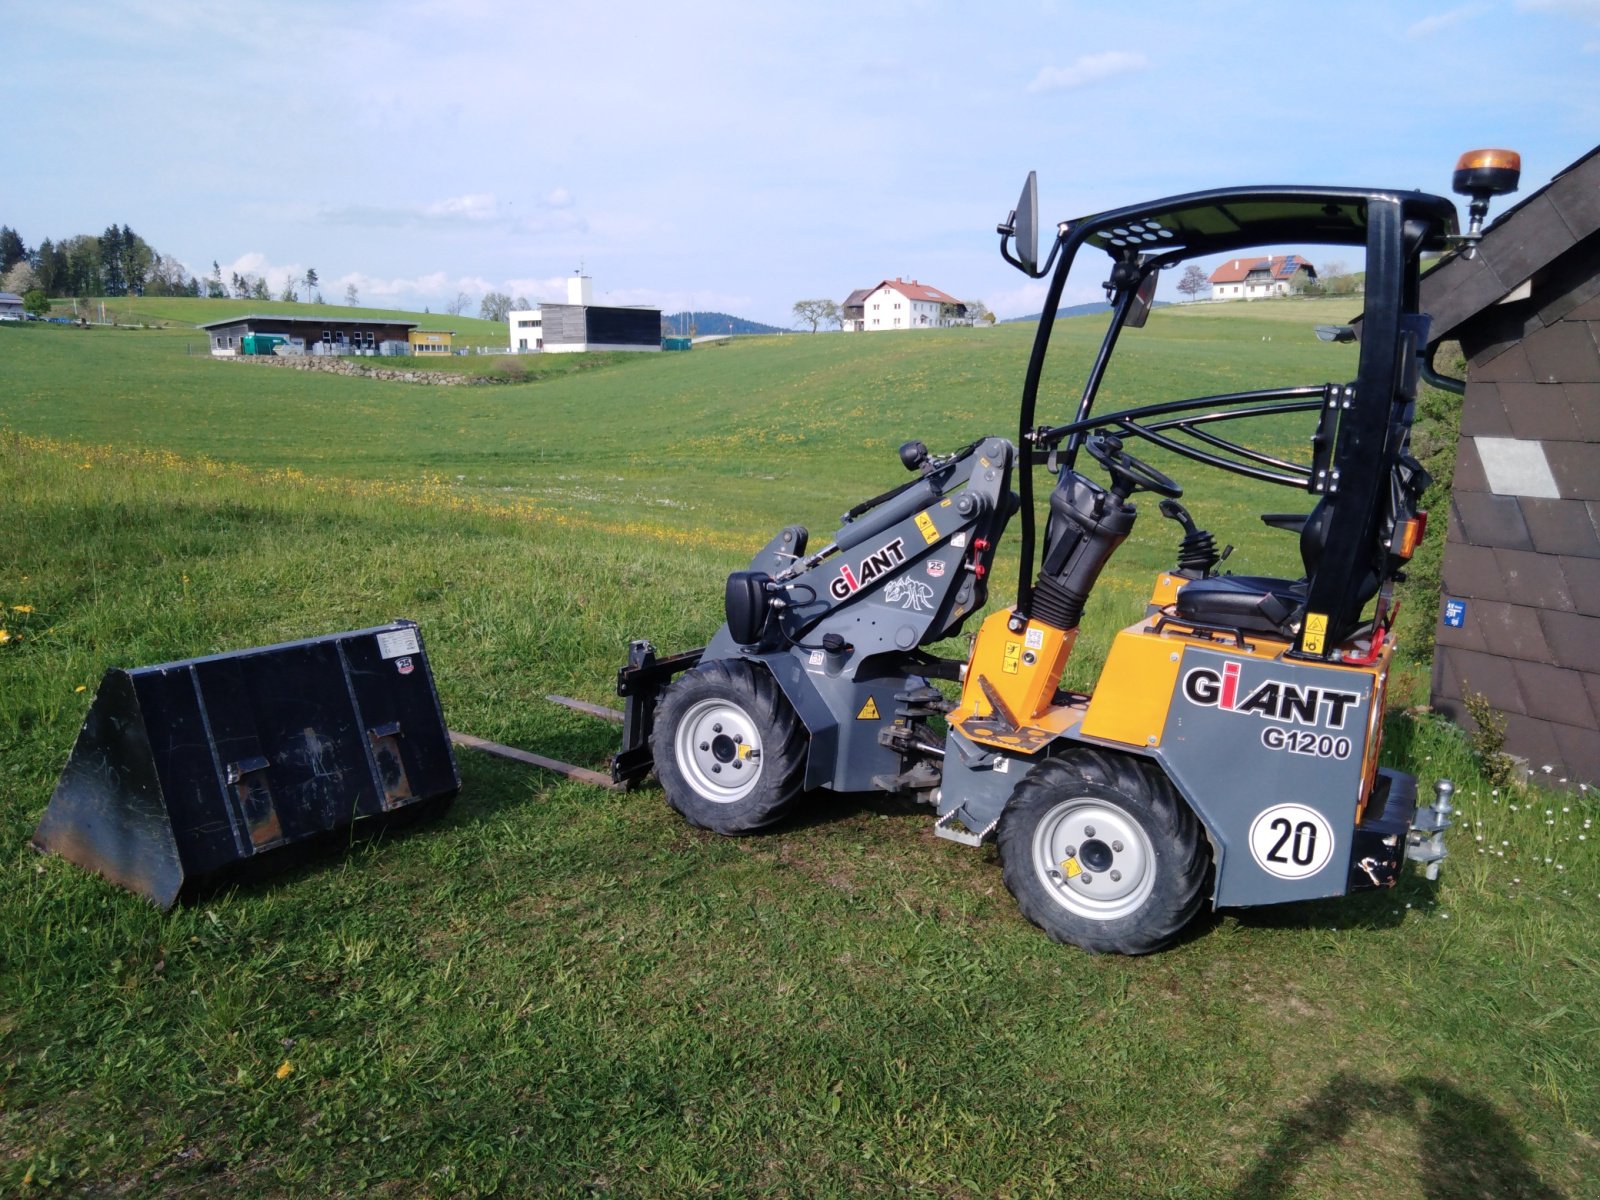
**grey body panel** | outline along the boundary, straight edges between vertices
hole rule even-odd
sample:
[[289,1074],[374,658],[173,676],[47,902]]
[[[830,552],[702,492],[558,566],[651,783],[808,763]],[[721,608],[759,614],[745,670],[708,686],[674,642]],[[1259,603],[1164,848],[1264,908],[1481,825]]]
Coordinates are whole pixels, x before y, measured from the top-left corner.
[[[1212,839],[1215,863],[1215,904],[1220,907],[1245,906],[1341,895],[1347,891],[1351,848],[1372,704],[1370,674],[1297,664],[1288,660],[1254,659],[1191,646],[1184,648],[1179,680],[1158,747],[1149,751],[1194,810]],[[1297,851],[1313,861],[1322,860],[1314,871],[1293,860]],[[1256,848],[1252,851],[1251,830],[1265,813]],[[1247,781],[1248,791],[1227,788],[1229,779]],[[1295,806],[1321,817],[1300,817],[1285,806]],[[1277,820],[1287,821],[1288,828],[1271,829]]]
[[[744,658],[768,669],[810,734],[805,785],[849,792],[872,789],[875,777],[897,775],[904,767],[900,753],[880,744],[879,731],[896,719],[897,695],[929,686],[907,653],[958,633],[963,622],[984,603],[984,582],[1000,533],[1015,501],[1008,487],[1016,451],[1008,441],[992,437],[840,529],[824,551],[796,560],[803,538],[795,526],[781,532],[752,560],[751,568],[775,575],[783,602],[775,617],[783,635],[756,646],[739,645],[724,624],[706,646],[701,662]],[[823,644],[830,634],[842,639],[842,649],[830,651]]]
[[973,833],[981,833],[993,827],[998,820],[1016,786],[1045,754],[1023,757],[972,742],[957,730],[951,728],[946,737],[938,812],[941,818],[955,812],[964,826]]

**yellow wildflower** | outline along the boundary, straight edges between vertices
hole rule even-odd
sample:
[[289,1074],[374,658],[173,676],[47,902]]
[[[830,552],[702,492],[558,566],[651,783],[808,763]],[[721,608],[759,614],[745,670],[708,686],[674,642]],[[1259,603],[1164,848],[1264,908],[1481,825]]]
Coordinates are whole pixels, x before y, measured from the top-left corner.
[[11,636],[9,632],[3,628],[0,628],[0,645],[5,644],[11,640]]
[[275,1075],[277,1079],[282,1080],[286,1078],[293,1072],[294,1068],[287,1059],[276,1070]]
[[34,612],[33,606],[29,605],[12,605],[12,611],[20,613],[27,614]]

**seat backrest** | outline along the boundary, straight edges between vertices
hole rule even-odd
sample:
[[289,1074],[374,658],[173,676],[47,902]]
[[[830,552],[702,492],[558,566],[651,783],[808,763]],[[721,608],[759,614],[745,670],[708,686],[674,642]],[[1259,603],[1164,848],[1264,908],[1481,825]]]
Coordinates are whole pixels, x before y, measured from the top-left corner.
[[[1300,551],[1307,580],[1315,574],[1321,562],[1332,515],[1332,503],[1330,497],[1324,495],[1318,501],[1307,518],[1300,534]],[[1378,593],[1381,582],[1378,572],[1370,561],[1349,564],[1346,568],[1359,578],[1357,596],[1359,604],[1364,604]]]

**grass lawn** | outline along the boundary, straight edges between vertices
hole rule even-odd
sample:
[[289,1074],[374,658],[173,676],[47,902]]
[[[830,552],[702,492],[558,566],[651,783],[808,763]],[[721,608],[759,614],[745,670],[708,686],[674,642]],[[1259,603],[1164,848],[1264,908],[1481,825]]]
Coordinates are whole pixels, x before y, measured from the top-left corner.
[[[771,836],[729,841],[686,828],[653,788],[623,797],[462,751],[463,795],[441,820],[163,913],[27,845],[103,671],[412,617],[421,623],[451,727],[598,766],[613,731],[541,701],[547,691],[604,701],[630,636],[670,650],[700,644],[720,620],[722,578],[782,525],[800,518],[822,538],[845,507],[902,479],[894,447],[911,436],[943,450],[1012,426],[1031,329],[1010,327],[885,338],[785,337],[616,361],[523,385],[446,389],[224,364],[184,351],[193,331],[0,327],[0,599],[9,636],[0,659],[0,1194],[178,1195],[861,1196],[1600,1197],[1600,941],[1594,795],[1490,790],[1454,727],[1406,710],[1389,716],[1385,758],[1424,777],[1454,776],[1465,819],[1437,884],[1410,872],[1393,893],[1219,915],[1165,955],[1101,959],[1052,944],[1017,915],[993,856],[934,838],[929,814],[875,796],[825,797]],[[1162,308],[1139,335],[1141,360],[1107,381],[1121,398],[1167,399],[1193,371],[1208,390],[1349,378],[1354,358],[1259,304],[1232,316]],[[1297,499],[1151,456],[1190,487],[1185,503],[1237,550],[1235,570],[1290,571],[1294,539],[1262,530],[1253,515]],[[1176,531],[1149,515],[1101,582],[1071,671],[1082,686],[1176,544]],[[1053,410],[1072,403],[1064,371],[1046,385]],[[1092,321],[1061,329],[1070,349],[1088,347]]]

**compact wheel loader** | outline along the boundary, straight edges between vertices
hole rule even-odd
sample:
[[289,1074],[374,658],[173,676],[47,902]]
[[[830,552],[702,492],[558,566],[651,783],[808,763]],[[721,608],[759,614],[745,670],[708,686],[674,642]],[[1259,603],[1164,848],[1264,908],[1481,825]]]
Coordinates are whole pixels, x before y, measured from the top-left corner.
[[[1194,192],[1061,223],[1047,259],[1039,262],[1035,176],[999,232],[1001,256],[1032,277],[1051,279],[1025,379],[1016,438],[989,435],[940,454],[913,440],[899,450],[910,480],[853,508],[819,549],[799,524],[783,529],[726,583],[725,622],[704,648],[661,658],[647,641],[634,642],[617,684],[624,701],[624,747],[612,764],[615,781],[630,787],[654,769],[669,801],[691,824],[726,835],[750,834],[780,821],[813,789],[892,792],[934,807],[938,835],[973,847],[995,838],[1006,882],[1024,914],[1053,938],[1094,952],[1149,953],[1171,944],[1201,908],[1285,903],[1393,885],[1408,856],[1437,871],[1450,809],[1447,783],[1421,808],[1415,779],[1378,763],[1395,606],[1390,591],[1424,531],[1418,502],[1429,479],[1408,448],[1419,376],[1427,376],[1428,319],[1417,307],[1421,257],[1475,237],[1489,197],[1516,187],[1515,155],[1482,151],[1461,161],[1455,186],[1473,196],[1473,229],[1461,237],[1451,200],[1414,191],[1287,186]],[[1327,340],[1360,340],[1355,380],[1192,397],[1097,414],[1096,397],[1122,330],[1144,324],[1159,272],[1193,259],[1311,243],[1364,250],[1366,273],[1359,326],[1321,329]],[[1298,537],[1303,572],[1294,579],[1221,573],[1215,541],[1179,502],[1180,484],[1128,449],[1147,442],[1200,465],[1304,491],[1306,511],[1263,518]],[[1091,694],[1060,686],[1086,604],[1112,554],[1133,532],[1146,496],[1180,528],[1177,562],[1154,579],[1144,617],[1118,632]],[[1046,353],[1068,274],[1081,255],[1105,254],[1110,320],[1069,419],[1047,424],[1035,415]],[[1303,413],[1309,451],[1303,463],[1250,446],[1232,430]],[[984,614],[997,548],[1011,523],[1019,525],[1020,577],[1013,602]],[[929,651],[982,616],[964,662]]]

